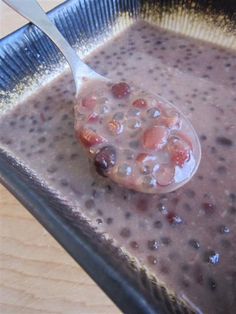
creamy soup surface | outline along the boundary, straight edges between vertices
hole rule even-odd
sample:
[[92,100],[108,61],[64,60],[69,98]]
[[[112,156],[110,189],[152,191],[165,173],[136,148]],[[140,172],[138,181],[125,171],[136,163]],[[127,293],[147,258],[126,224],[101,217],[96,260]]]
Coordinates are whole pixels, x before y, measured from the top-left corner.
[[50,84],[20,103],[0,120],[0,146],[6,149],[36,174],[40,181],[55,191],[60,198],[67,201],[74,209],[89,219],[90,223],[100,232],[105,232],[114,240],[116,244],[135,256],[171,290],[192,304],[199,313],[216,314],[236,314],[236,238],[236,152],[235,148],[236,134],[235,124],[236,116],[236,53],[232,51],[154,27],[140,20],[123,33],[113,39],[89,55],[86,60],[93,69],[115,81],[130,81],[148,91],[157,93],[173,103],[190,119],[200,138],[202,150],[202,158],[198,171],[188,183],[174,192],[163,194],[146,194],[126,189],[97,174],[88,159],[86,153],[76,139],[74,133],[74,84],[70,75],[66,73]]

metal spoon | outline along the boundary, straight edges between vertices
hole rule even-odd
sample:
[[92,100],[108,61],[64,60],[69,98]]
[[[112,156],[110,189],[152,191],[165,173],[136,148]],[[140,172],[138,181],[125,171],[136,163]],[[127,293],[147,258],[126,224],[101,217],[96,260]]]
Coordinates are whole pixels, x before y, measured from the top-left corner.
[[[56,45],[67,59],[73,75],[76,88],[75,123],[76,137],[86,149],[89,156],[100,174],[108,177],[115,182],[125,187],[148,193],[165,193],[175,190],[189,181],[197,170],[201,157],[201,149],[198,137],[193,127],[186,117],[173,105],[161,97],[142,90],[139,86],[129,85],[124,82],[115,83],[97,73],[83,62],[50,20],[37,2],[32,0],[23,5],[21,1],[15,0],[2,0],[7,4],[42,30]],[[140,120],[136,116],[137,125],[143,121],[141,131],[134,139],[138,145],[133,151],[134,156],[132,160],[126,154],[131,135],[130,127],[133,117],[129,109],[138,109],[131,106],[139,106]],[[126,106],[122,113],[124,117],[123,123],[114,119],[114,112],[106,112],[101,110],[101,106],[112,107],[117,110],[121,97]],[[160,115],[155,119],[149,114],[149,109],[160,110]],[[143,98],[147,100],[147,107],[140,108],[143,104]],[[156,107],[151,109],[154,100]],[[177,132],[178,123],[182,125]],[[106,100],[101,105],[101,99]],[[135,96],[136,102],[132,102]],[[91,120],[94,125],[91,127]]]

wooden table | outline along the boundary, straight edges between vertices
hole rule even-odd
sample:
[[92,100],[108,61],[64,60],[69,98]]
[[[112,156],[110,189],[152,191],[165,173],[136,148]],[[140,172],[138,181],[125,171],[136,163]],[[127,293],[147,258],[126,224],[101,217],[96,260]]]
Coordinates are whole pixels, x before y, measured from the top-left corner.
[[[121,313],[117,308],[100,289],[76,263],[47,232],[4,187],[0,185],[0,314],[54,314],[58,313],[69,314],[116,314]],[[24,24],[25,20],[20,17],[6,6],[0,1],[0,38]],[[44,9],[48,10],[62,1],[54,0],[40,1],[43,5]],[[23,3],[25,0],[18,0]]]

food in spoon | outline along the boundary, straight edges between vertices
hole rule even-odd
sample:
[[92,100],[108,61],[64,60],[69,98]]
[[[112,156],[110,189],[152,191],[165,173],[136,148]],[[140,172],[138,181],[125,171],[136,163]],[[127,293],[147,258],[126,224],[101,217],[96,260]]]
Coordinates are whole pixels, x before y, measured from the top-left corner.
[[128,188],[147,193],[168,192],[174,190],[188,181],[195,172],[198,166],[201,154],[199,141],[195,132],[189,121],[171,104],[157,95],[151,94],[128,82],[109,83],[101,81],[90,81],[85,81],[81,91],[79,99],[75,106],[75,134],[77,139],[88,152],[98,173],[104,177],[108,177],[117,183]]

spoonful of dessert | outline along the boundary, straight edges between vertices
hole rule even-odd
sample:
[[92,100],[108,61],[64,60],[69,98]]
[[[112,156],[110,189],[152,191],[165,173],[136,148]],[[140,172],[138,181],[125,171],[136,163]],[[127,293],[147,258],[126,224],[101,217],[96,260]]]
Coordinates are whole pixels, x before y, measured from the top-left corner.
[[101,175],[109,178],[120,185],[143,193],[165,193],[175,190],[189,181],[197,170],[201,157],[201,147],[197,134],[189,120],[171,103],[157,94],[157,89],[150,92],[130,81],[115,82],[97,73],[83,62],[50,20],[36,1],[30,0],[25,7],[16,0],[3,0],[10,6],[42,30],[57,46],[63,54],[68,62],[74,78],[76,89],[76,93],[74,110],[75,116],[75,137],[85,149],[97,172]]

